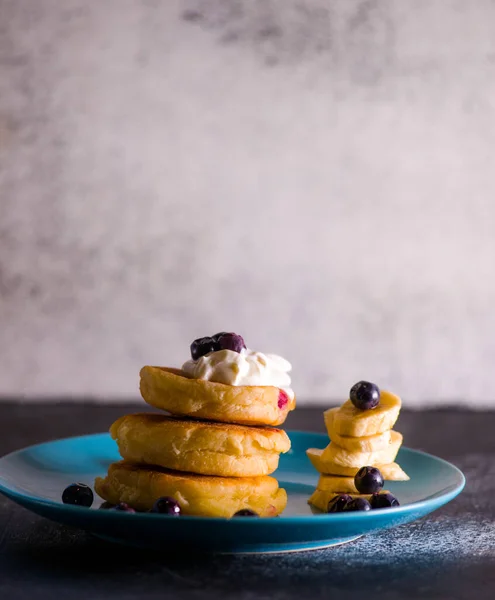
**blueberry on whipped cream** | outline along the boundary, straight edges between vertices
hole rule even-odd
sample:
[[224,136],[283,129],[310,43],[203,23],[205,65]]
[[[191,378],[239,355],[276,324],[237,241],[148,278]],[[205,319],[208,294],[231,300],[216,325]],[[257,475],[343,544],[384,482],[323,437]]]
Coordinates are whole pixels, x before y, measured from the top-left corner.
[[193,341],[190,347],[192,360],[197,360],[208,353],[221,350],[231,350],[235,352],[240,352],[247,347],[246,346],[243,337],[237,334],[225,332],[221,332],[209,337],[199,338]]
[[210,337],[197,338],[191,345],[191,359],[184,363],[182,367],[183,372],[190,377],[235,386],[271,386],[280,388],[284,393],[281,399],[282,404],[287,404],[285,395],[290,399],[294,399],[294,393],[291,387],[291,378],[289,374],[292,368],[290,363],[280,356],[273,354],[266,354],[248,349],[242,336],[234,333],[222,332]]

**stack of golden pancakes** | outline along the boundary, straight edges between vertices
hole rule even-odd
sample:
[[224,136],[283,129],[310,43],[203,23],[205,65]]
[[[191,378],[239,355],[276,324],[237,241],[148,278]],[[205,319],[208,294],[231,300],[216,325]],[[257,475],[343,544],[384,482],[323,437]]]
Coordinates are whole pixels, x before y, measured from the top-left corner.
[[121,417],[110,427],[110,433],[116,441],[123,460],[111,465],[106,478],[96,478],[95,489],[99,495],[112,504],[125,502],[135,509],[145,511],[151,509],[157,499],[165,496],[174,498],[180,505],[182,514],[216,517],[231,517],[240,511],[249,510],[263,517],[276,516],[284,510],[287,500],[286,492],[270,474],[277,469],[280,454],[290,450],[290,440],[284,431],[273,426],[283,424],[289,411],[295,407],[295,400],[291,400],[285,392],[274,386],[230,385],[192,377],[183,371],[162,367],[144,366],[141,371],[140,391],[147,403],[170,414],[134,414]]
[[354,477],[362,466],[370,466],[378,468],[385,481],[404,481],[410,479],[398,464],[394,462],[403,440],[402,435],[392,429],[399,415],[401,404],[400,397],[380,389],[378,405],[370,410],[364,410],[356,407],[349,398],[342,406],[325,411],[324,418],[327,431],[331,440],[330,444],[324,449],[311,448],[307,450],[308,457],[320,475],[316,489],[308,502],[320,510],[326,511],[330,500],[340,494],[348,494],[354,498],[361,496],[369,500],[369,495],[360,495],[355,485]]

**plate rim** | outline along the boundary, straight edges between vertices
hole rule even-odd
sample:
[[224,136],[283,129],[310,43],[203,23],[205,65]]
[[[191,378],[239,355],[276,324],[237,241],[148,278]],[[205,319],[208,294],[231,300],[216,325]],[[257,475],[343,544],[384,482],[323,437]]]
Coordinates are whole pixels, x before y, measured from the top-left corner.
[[[77,440],[101,438],[112,438],[108,432],[100,432],[47,440],[15,450],[0,457],[0,492],[12,499],[25,503],[35,504],[76,514],[88,514],[88,508],[79,506],[71,505],[14,490],[7,484],[2,476],[2,461],[20,455],[27,451],[52,444]],[[453,488],[432,498],[428,498],[396,507],[387,508],[386,515],[398,515],[406,514],[415,509],[419,510],[430,507],[434,510],[449,502],[462,492],[466,483],[466,478],[464,474],[457,466],[442,458],[427,452],[406,447],[401,447],[402,450],[425,457],[435,462],[439,462],[456,473],[459,481]],[[269,527],[276,527],[306,524],[330,520],[336,522],[357,520],[365,518],[370,521],[379,520],[384,513],[380,511],[357,511],[342,513],[314,513],[310,515],[299,515],[285,516],[281,515],[276,519],[259,519],[257,523]],[[221,523],[232,522],[236,525],[252,527],[254,523],[249,519],[236,519],[224,517],[210,517],[182,515],[180,521]],[[98,510],[90,507],[91,516],[96,519],[119,519],[127,513]],[[327,435],[319,432],[296,430],[285,430],[289,437],[293,435],[307,435],[321,438],[322,442],[329,439]],[[132,514],[132,518],[147,519],[158,519],[163,520],[164,515],[140,512]]]

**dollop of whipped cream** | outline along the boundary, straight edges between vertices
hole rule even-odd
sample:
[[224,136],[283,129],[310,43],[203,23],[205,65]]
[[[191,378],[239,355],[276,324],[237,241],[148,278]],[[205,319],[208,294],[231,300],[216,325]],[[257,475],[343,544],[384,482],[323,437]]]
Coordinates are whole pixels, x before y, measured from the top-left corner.
[[292,401],[294,393],[290,386],[292,381],[289,373],[292,367],[290,363],[282,357],[274,354],[266,354],[247,349],[243,349],[240,353],[230,350],[223,350],[211,352],[201,357],[197,360],[187,360],[182,367],[183,372],[191,377],[234,386],[272,386],[282,389]]

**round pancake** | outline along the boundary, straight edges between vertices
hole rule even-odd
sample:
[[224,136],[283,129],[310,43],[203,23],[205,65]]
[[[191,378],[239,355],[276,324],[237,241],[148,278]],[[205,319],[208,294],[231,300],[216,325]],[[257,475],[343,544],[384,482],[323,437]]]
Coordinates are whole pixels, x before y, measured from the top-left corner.
[[157,467],[153,468],[121,461],[110,465],[107,477],[95,479],[95,490],[105,500],[113,504],[125,502],[137,510],[144,511],[151,509],[157,498],[164,496],[174,497],[180,505],[184,515],[230,518],[241,509],[251,509],[262,517],[275,517],[283,511],[287,503],[287,495],[284,489],[279,488],[277,480],[268,476],[252,478],[234,478],[214,477],[176,472]]
[[286,433],[279,429],[264,427],[250,427],[231,424],[184,419],[157,414],[144,414],[124,415],[111,426],[110,433],[117,442],[122,458],[130,462],[159,466],[170,469],[200,474],[233,477],[248,477],[268,475],[277,469],[280,452],[287,452],[290,448],[290,441]]
[[148,404],[176,415],[193,417],[216,421],[234,423],[242,425],[279,425],[284,422],[289,411],[295,409],[295,399],[291,400],[287,394],[278,388],[270,386],[232,386],[200,379],[189,378],[180,370],[161,367],[146,366],[141,369],[140,390],[143,398]]

